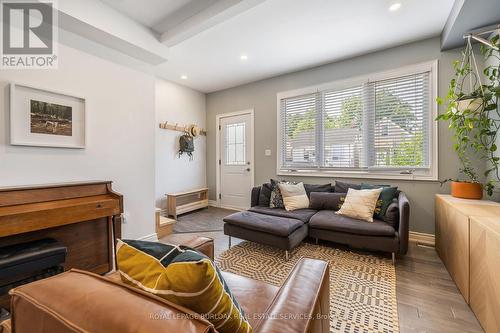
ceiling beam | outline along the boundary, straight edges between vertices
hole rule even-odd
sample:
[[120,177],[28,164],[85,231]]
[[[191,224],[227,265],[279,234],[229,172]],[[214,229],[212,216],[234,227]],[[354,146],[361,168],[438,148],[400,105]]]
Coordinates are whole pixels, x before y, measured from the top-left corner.
[[473,30],[490,25],[495,25],[500,23],[500,0],[457,0],[443,30],[441,37],[441,49],[444,51],[465,45],[464,44],[463,36]]
[[164,45],[158,42],[157,35],[150,30],[122,14],[100,1],[96,0],[65,0],[58,3],[58,24],[60,28],[89,40],[107,47],[150,65],[158,65],[167,61],[168,52],[168,48]]
[[214,4],[195,14],[174,27],[162,33],[160,37],[160,41],[169,47],[174,46],[188,39],[193,37],[206,30],[244,12],[257,5],[265,1],[266,0],[217,0]]

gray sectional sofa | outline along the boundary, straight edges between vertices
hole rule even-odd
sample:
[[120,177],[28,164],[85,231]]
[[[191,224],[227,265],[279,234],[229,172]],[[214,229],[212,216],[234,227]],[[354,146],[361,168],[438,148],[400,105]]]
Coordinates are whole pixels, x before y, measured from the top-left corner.
[[351,247],[392,253],[394,259],[396,254],[406,254],[408,248],[410,204],[404,192],[398,191],[382,219],[374,219],[373,223],[358,220],[348,217],[335,214],[338,209],[339,199],[351,187],[358,189],[360,185],[337,182],[335,186],[327,185],[305,185],[306,191],[310,199],[310,208],[288,211],[282,208],[269,208],[270,183],[265,185],[252,188],[251,207],[248,211],[235,213],[224,218],[224,233],[230,237],[235,237],[280,248],[285,250],[287,259],[290,251],[301,243],[305,238],[310,237],[316,240],[324,240],[347,245]]

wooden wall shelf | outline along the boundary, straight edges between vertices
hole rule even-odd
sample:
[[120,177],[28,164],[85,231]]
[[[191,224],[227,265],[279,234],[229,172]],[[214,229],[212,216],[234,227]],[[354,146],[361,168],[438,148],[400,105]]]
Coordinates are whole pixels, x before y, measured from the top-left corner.
[[[188,133],[190,132],[190,128],[195,125],[180,125],[177,123],[170,123],[168,121],[159,123],[159,128],[164,129],[182,132],[184,133]],[[206,130],[202,129],[201,129],[199,134],[202,135],[206,136]]]

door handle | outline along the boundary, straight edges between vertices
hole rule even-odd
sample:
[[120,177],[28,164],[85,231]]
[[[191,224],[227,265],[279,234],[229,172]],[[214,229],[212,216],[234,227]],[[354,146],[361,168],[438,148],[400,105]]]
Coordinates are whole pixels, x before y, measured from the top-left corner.
[[249,168],[247,168],[246,171],[248,171],[248,172],[252,170]]

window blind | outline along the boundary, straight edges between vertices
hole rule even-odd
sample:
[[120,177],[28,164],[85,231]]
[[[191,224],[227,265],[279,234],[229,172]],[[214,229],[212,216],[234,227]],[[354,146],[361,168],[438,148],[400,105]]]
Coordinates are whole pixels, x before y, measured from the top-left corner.
[[370,166],[377,168],[424,168],[429,166],[429,73],[423,73],[369,83],[369,90],[373,91],[374,98],[369,98],[366,110],[369,114],[368,118],[370,122],[368,127],[373,133],[373,145],[370,149]]
[[363,105],[362,86],[334,91],[327,91],[323,93],[323,115],[324,119],[323,142],[323,161],[322,166],[329,168],[359,168],[364,165],[363,152],[363,135],[362,131],[363,117]]
[[317,118],[319,113],[317,93],[305,95],[281,100],[282,140],[282,155],[283,159],[282,164],[285,167],[295,168],[296,167],[313,167],[318,166],[316,157],[318,148],[317,139]]
[[318,90],[314,93],[280,99],[281,153],[281,169],[334,169],[361,170],[378,169],[382,170],[413,169],[430,169],[431,116],[430,71],[379,80],[370,80],[347,88]]

